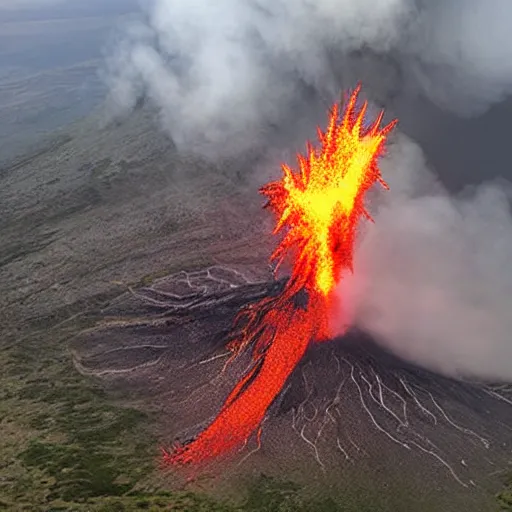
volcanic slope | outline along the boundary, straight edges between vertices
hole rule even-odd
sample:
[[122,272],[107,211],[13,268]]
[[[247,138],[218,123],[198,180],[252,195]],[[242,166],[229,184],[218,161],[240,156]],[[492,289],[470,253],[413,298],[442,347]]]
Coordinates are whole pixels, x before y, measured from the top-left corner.
[[[509,464],[512,432],[512,387],[459,382],[439,376],[407,364],[381,349],[360,332],[350,332],[345,337],[311,347],[279,398],[272,406],[263,423],[260,443],[256,436],[222,468],[226,474],[260,471],[297,478],[302,484],[328,488],[352,500],[355,494],[381,494],[378,510],[492,510],[492,496],[499,484],[499,472]],[[100,312],[104,319],[72,341],[72,352],[76,367],[82,374],[100,377],[113,392],[130,397],[142,408],[159,416],[158,436],[163,444],[190,441],[211,421],[250,360],[244,356],[225,367],[229,353],[225,348],[235,314],[245,305],[265,296],[278,294],[285,283],[240,267],[213,266],[193,272],[180,272],[158,280],[150,286],[130,290]]]

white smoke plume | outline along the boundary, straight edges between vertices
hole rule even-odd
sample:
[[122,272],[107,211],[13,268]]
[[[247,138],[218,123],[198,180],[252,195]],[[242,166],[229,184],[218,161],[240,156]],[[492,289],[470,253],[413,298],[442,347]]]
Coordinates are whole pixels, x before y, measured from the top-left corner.
[[266,140],[270,128],[290,119],[312,94],[330,103],[344,89],[362,78],[373,99],[392,96],[403,89],[424,94],[439,105],[462,114],[477,114],[512,91],[512,44],[508,21],[512,18],[512,3],[507,0],[309,0],[155,0],[149,4],[147,16],[127,26],[110,56],[106,76],[110,86],[112,103],[121,109],[133,107],[143,94],[158,107],[164,125],[180,148],[213,156],[239,154]]
[[[420,148],[401,135],[383,164],[383,174],[392,189],[382,194],[382,201],[374,215],[375,224],[366,225],[356,256],[354,273],[341,282],[339,293],[349,321],[370,334],[379,342],[404,358],[437,371],[457,377],[512,380],[512,268],[512,219],[510,209],[511,187],[506,183],[491,183],[468,189],[456,196],[450,196],[427,170]],[[340,313],[334,315],[334,322],[342,322]]]

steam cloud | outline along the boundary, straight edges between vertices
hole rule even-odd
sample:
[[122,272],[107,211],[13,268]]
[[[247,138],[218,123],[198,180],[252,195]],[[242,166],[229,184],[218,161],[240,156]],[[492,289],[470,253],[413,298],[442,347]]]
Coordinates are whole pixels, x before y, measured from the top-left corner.
[[403,90],[424,94],[439,105],[465,115],[481,112],[512,90],[512,66],[509,21],[512,16],[512,3],[508,0],[290,0],[155,0],[145,19],[129,25],[110,58],[107,76],[114,105],[121,109],[133,107],[142,95],[149,97],[158,108],[164,125],[180,149],[198,151],[211,157],[241,153],[265,141],[270,127],[290,118],[304,103],[305,96],[322,98],[329,103],[338,96],[340,90],[362,79],[375,100],[386,99]]
[[[512,257],[512,219],[510,213],[511,187],[506,183],[491,183],[467,189],[455,197],[449,195],[435,179],[426,166],[420,148],[401,135],[383,165],[383,174],[392,189],[384,194],[375,214],[375,224],[366,226],[356,257],[354,272],[343,281],[338,290],[349,318],[353,323],[400,356],[440,372],[458,377],[512,380],[512,273],[509,263]],[[335,313],[335,321],[341,322],[342,316]]]
[[[287,125],[287,130],[297,129],[293,120],[305,119],[315,125],[303,111],[316,102],[336,100],[340,90],[362,80],[371,99],[388,107],[396,94],[422,94],[442,108],[464,115],[477,115],[512,92],[511,32],[512,4],[509,0],[221,0],[155,0],[146,20],[131,23],[109,59],[108,79],[114,106],[122,110],[132,108],[143,95],[159,109],[163,125],[181,150],[199,152],[211,158],[239,154],[267,143],[275,126]],[[355,275],[343,282],[344,303],[354,323],[401,356],[451,375],[512,380],[512,273],[508,267],[512,257],[512,222],[509,209],[508,184],[487,184],[451,197],[429,172],[419,148],[403,136],[398,137],[384,164],[384,174],[391,186],[375,214],[377,223],[368,228],[356,256]]]

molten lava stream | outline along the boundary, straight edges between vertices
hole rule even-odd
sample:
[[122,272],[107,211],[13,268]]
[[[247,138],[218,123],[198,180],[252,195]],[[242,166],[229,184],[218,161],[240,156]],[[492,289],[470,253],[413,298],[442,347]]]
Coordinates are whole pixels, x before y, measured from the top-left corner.
[[166,455],[169,462],[181,464],[192,463],[201,463],[228,453],[243,444],[257,428],[263,419],[268,408],[282,389],[285,382],[304,354],[308,345],[318,334],[322,316],[325,312],[322,297],[317,295],[309,298],[307,308],[295,308],[292,302],[284,304],[282,309],[269,311],[268,315],[278,320],[272,341],[269,345],[261,364],[257,360],[252,372],[242,381],[247,387],[237,386],[212,424],[191,443],[179,448],[174,453]]

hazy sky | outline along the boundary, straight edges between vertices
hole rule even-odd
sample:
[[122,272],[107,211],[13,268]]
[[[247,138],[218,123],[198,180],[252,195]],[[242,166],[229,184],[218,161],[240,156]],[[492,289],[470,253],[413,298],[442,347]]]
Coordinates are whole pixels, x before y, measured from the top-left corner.
[[81,0],[0,0],[0,10],[6,10],[15,11],[45,8],[63,7],[79,11],[85,9],[83,8],[94,10],[108,10],[113,7],[118,10],[128,6],[133,6],[138,4],[137,0],[111,0],[107,1],[101,0],[89,0],[85,2]]
[[22,152],[42,135],[61,127],[90,112],[105,97],[105,87],[98,74],[98,69],[104,61],[104,50],[122,15],[132,12],[137,9],[138,0],[0,0],[0,119],[0,160],[8,159],[12,156]]
[[56,18],[74,18],[78,17],[122,14],[136,10],[140,4],[143,4],[145,0],[140,1],[138,0],[89,0],[85,1],[75,0],[0,0],[0,23],[13,21],[55,19]]
[[77,3],[76,1],[70,0],[0,0],[0,9],[9,10],[13,11],[18,10],[33,8],[46,7],[64,3]]

